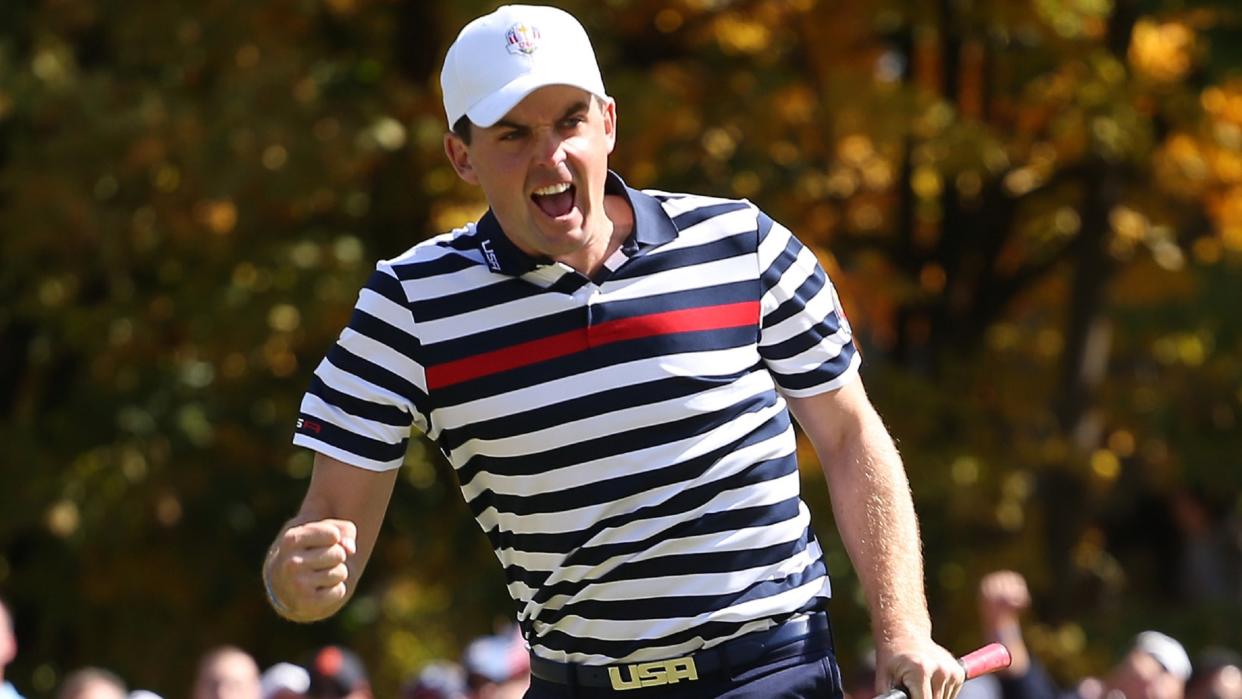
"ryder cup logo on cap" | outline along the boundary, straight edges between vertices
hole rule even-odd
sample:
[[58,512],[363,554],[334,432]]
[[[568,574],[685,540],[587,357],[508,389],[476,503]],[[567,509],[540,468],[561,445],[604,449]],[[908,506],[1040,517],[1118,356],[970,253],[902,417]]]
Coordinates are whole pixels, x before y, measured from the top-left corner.
[[584,28],[573,16],[559,9],[545,6],[507,5],[466,25],[448,50],[441,75],[441,84],[446,115],[450,129],[464,115],[481,128],[491,126],[534,90],[548,85],[564,85],[576,87],[606,99],[606,94],[594,52]]
[[523,23],[518,23],[509,29],[506,35],[507,47],[510,53],[518,53],[531,54],[535,51],[540,35],[538,29]]

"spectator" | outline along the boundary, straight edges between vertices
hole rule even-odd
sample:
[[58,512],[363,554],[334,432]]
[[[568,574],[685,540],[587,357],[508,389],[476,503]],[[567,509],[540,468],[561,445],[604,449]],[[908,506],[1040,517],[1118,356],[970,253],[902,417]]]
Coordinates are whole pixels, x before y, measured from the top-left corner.
[[984,576],[979,589],[979,605],[984,634],[987,639],[1004,643],[1009,649],[1013,660],[1010,666],[999,674],[1002,699],[1183,699],[1185,684],[1191,672],[1189,657],[1180,643],[1167,635],[1154,631],[1144,631],[1136,636],[1130,649],[1103,679],[1086,678],[1072,692],[1058,688],[1043,667],[1030,655],[1023,638],[1019,616],[1030,604],[1030,595],[1024,578],[1018,572],[1000,571]]
[[523,696],[530,684],[530,661],[528,651],[518,631],[514,628],[496,635],[477,638],[468,645],[464,653],[463,663],[467,676],[468,698],[473,699],[518,699]]
[[466,684],[464,672],[457,664],[445,661],[431,663],[422,668],[418,673],[403,684],[400,695],[401,699],[466,699]]
[[55,699],[127,699],[127,689],[125,683],[115,674],[107,670],[96,667],[84,667],[69,674],[61,685]]
[[209,651],[201,658],[193,688],[192,699],[260,699],[259,670],[253,658],[243,650],[232,646],[222,646]]
[[263,699],[304,699],[309,688],[310,676],[306,669],[301,666],[286,662],[279,662],[265,670],[260,679],[260,686]]
[[1224,648],[1210,648],[1197,657],[1194,670],[1186,686],[1185,699],[1242,699],[1242,656],[1235,652]]
[[0,600],[0,699],[23,699],[12,684],[5,679],[5,667],[14,660],[17,650],[17,644],[11,616],[3,600]]
[[368,675],[364,665],[359,657],[349,650],[338,646],[327,646],[317,651],[308,667],[310,680],[307,695],[308,699],[369,699],[373,697]]

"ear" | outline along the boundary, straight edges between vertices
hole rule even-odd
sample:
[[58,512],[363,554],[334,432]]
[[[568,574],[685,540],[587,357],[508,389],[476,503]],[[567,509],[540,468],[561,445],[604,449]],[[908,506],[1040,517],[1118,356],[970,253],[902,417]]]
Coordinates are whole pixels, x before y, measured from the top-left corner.
[[467,183],[478,186],[479,182],[471,161],[469,147],[457,134],[449,132],[444,135],[444,147],[446,155],[459,177]]
[[604,100],[601,106],[604,134],[607,141],[608,149],[609,153],[613,152],[616,144],[617,130],[617,114],[616,103],[614,99],[610,98]]

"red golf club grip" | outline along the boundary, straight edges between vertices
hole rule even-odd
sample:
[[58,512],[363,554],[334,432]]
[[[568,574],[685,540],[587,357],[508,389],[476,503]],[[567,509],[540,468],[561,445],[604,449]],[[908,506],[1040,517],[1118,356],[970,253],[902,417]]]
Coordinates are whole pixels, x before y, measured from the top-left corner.
[[[965,675],[967,680],[1008,667],[1011,662],[1011,656],[1007,648],[999,643],[992,643],[971,652],[960,658],[959,662],[965,670]],[[879,695],[875,699],[909,699],[909,693],[904,687],[898,686]]]
[[966,673],[966,680],[1006,668],[1010,665],[1012,659],[1010,653],[1006,647],[999,643],[991,643],[967,654],[959,659]]

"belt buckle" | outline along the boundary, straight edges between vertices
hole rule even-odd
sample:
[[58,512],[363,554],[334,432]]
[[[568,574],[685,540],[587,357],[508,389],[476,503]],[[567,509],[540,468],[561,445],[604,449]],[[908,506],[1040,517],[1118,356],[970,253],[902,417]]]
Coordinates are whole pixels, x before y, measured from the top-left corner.
[[[682,680],[693,681],[698,679],[697,668],[693,656],[684,656],[679,658],[607,667],[612,689],[619,691],[675,684]],[[628,671],[628,679],[622,678],[622,670]]]

